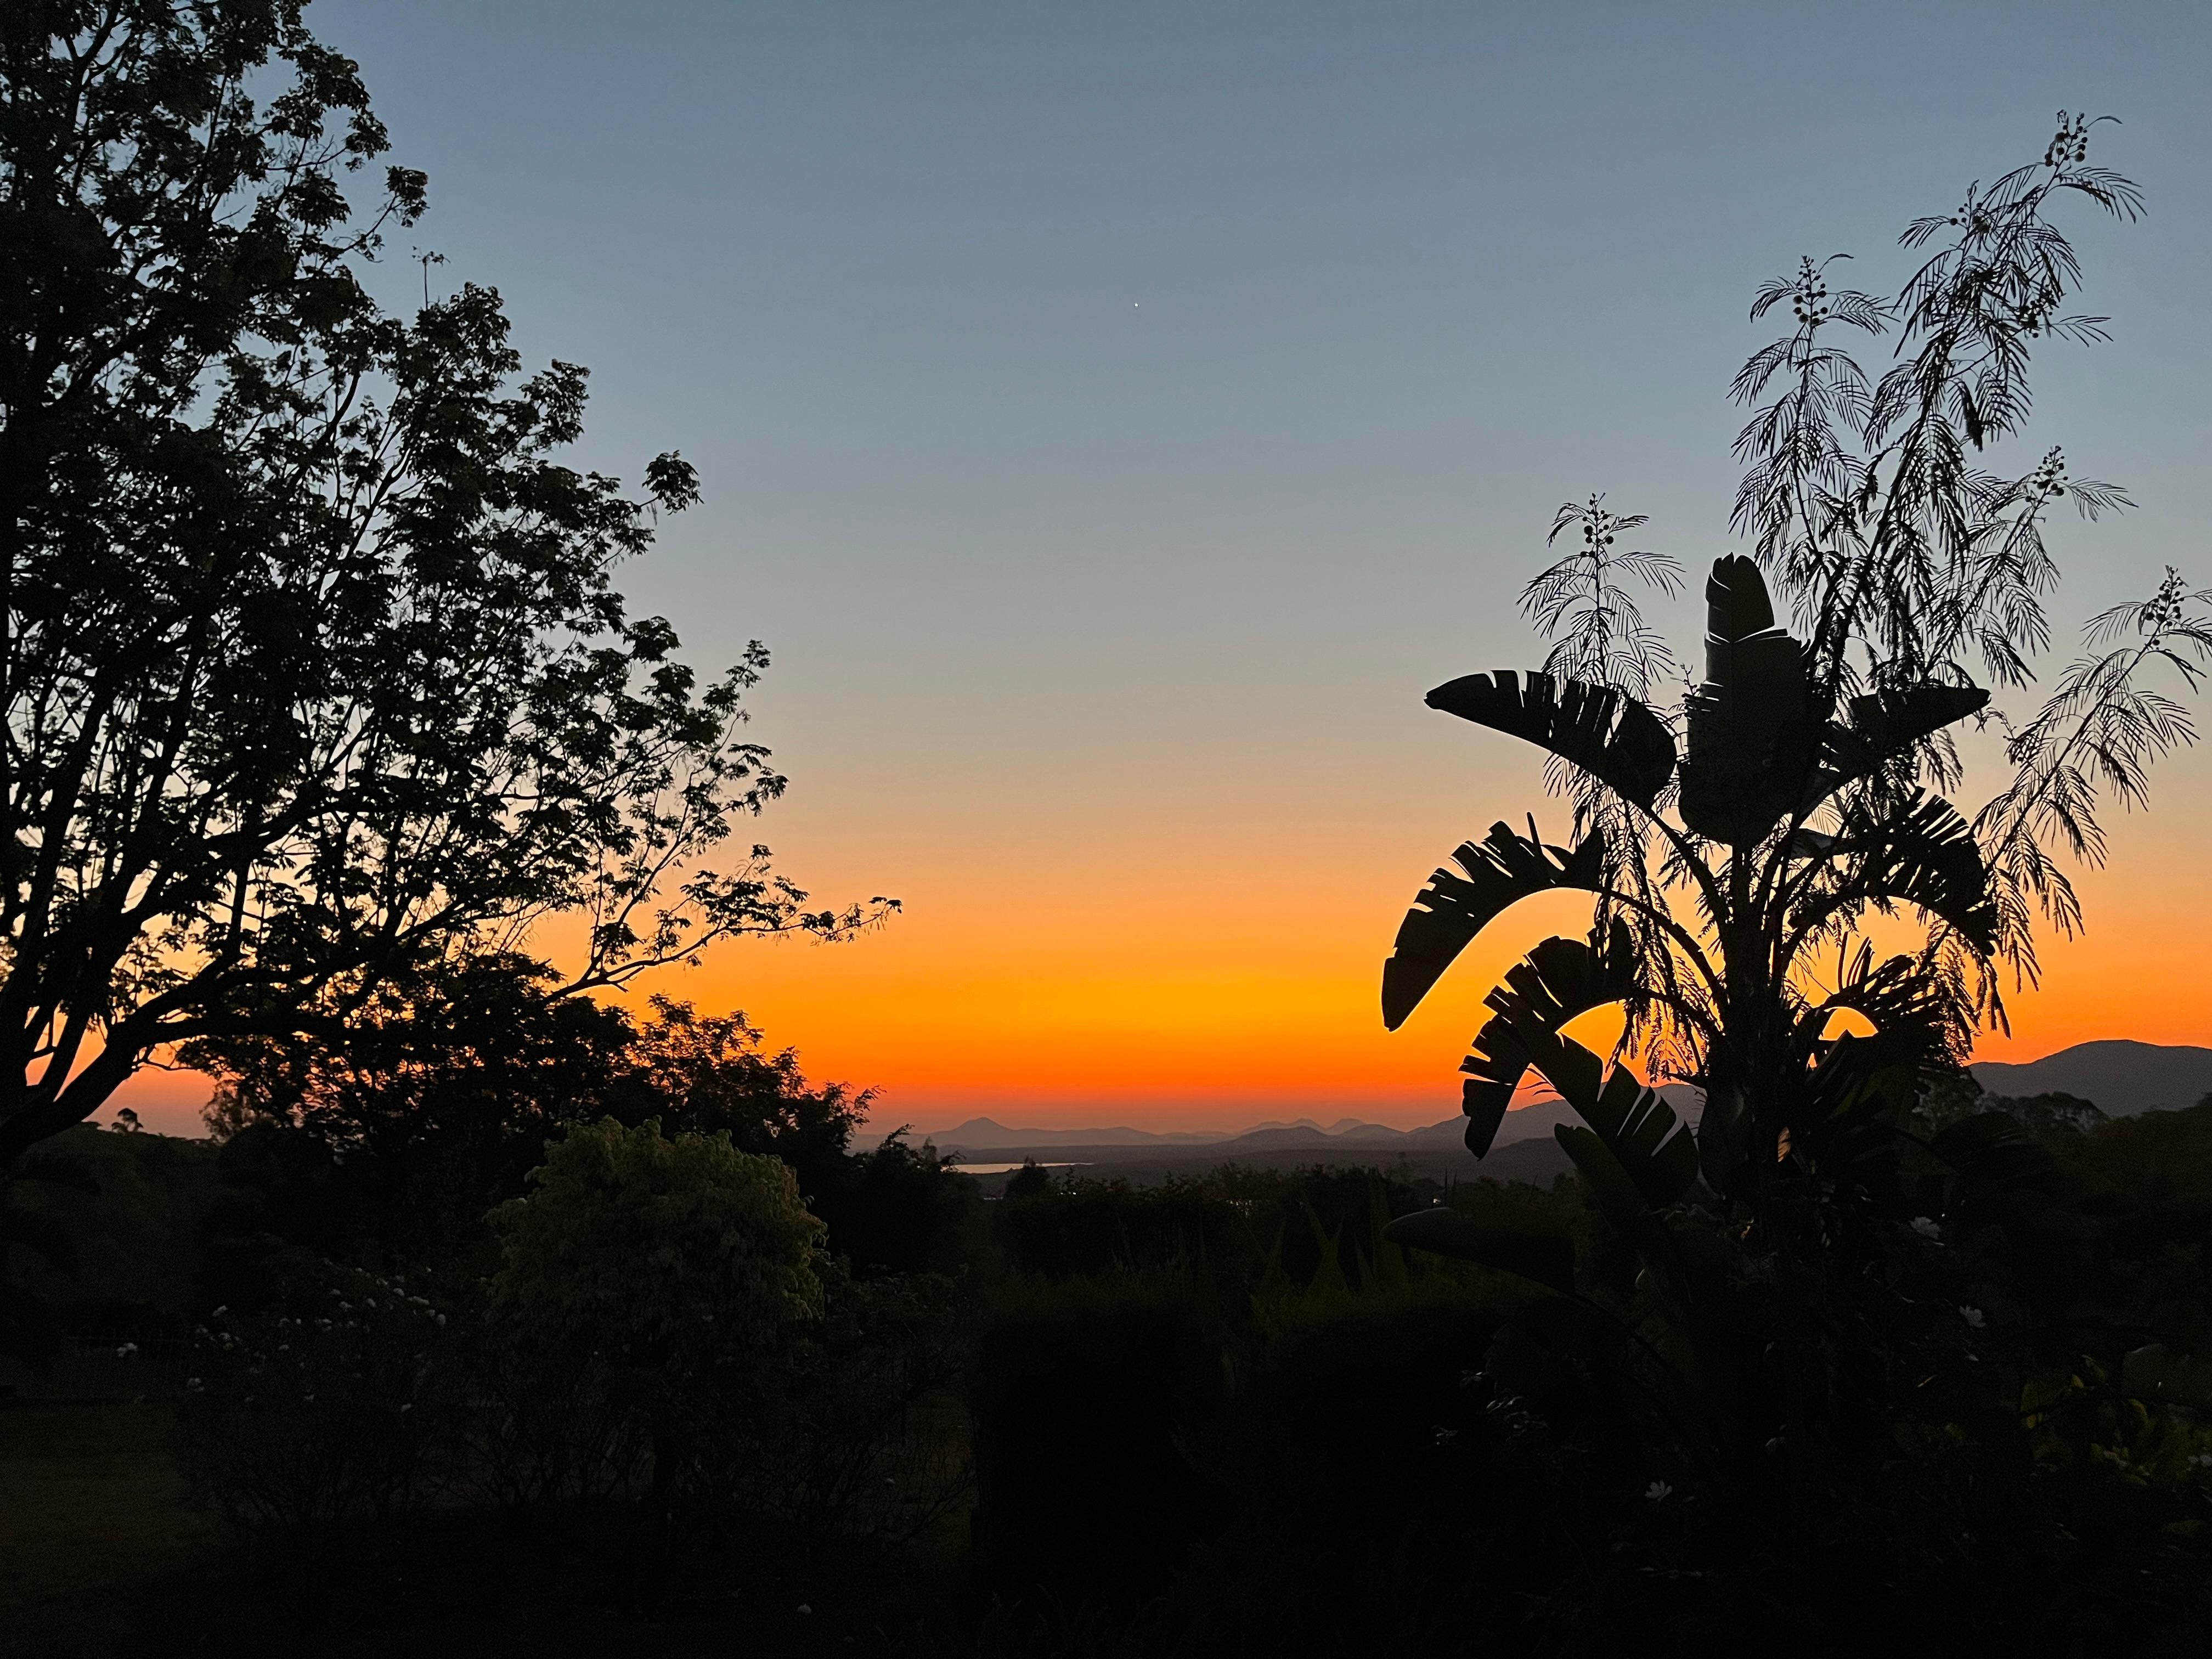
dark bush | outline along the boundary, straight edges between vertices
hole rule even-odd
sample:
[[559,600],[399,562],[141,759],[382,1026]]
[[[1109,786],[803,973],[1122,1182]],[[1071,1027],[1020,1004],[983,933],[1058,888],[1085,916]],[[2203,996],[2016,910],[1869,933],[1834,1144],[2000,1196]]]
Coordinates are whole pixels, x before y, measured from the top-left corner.
[[939,1157],[933,1146],[913,1146],[902,1129],[887,1137],[872,1151],[849,1157],[822,1172],[819,1192],[809,1202],[829,1228],[828,1248],[864,1273],[954,1273],[972,1254],[982,1225],[982,1200],[975,1183]]
[[1500,1316],[1484,1297],[1433,1284],[1417,1291],[1310,1300],[1249,1352],[1231,1408],[1204,1446],[1215,1522],[1186,1582],[1184,1626],[1258,1652],[1371,1650],[1403,1643],[1449,1642],[1491,1610],[1466,1573],[1504,1519],[1492,1506],[1516,1507],[1516,1525],[1536,1528],[1542,1517],[1516,1489],[1522,1480],[1565,1496],[1545,1445],[1542,1469],[1503,1467],[1498,1453],[1504,1434],[1480,1370]]
[[449,1389],[454,1376],[447,1313],[405,1280],[340,1267],[298,1254],[283,1259],[270,1305],[250,1316],[220,1308],[195,1332],[180,1419],[180,1450],[186,1477],[203,1497],[234,1520],[300,1533],[351,1521],[386,1518],[421,1497],[434,1449],[453,1427],[457,1403]]
[[380,1275],[271,1245],[259,1260],[269,1292],[258,1310],[219,1309],[198,1334],[183,1413],[185,1467],[196,1489],[231,1519],[327,1554],[389,1522],[405,1532],[500,1517],[552,1547],[593,1554],[611,1591],[630,1600],[722,1583],[736,1561],[797,1564],[914,1535],[938,1523],[967,1491],[966,1442],[951,1409],[962,1299],[950,1279],[907,1275],[856,1279],[813,1246],[821,1224],[801,1206],[792,1173],[775,1158],[736,1152],[721,1134],[665,1136],[608,1121],[560,1140],[530,1194],[496,1218],[505,1259],[494,1275]]
[[1142,1189],[1123,1182],[1075,1181],[1025,1196],[1002,1198],[995,1219],[997,1238],[1015,1268],[1057,1279],[1122,1270],[1183,1268],[1236,1263],[1259,1254],[1250,1203],[1227,1197],[1216,1182],[1200,1179],[1177,1179]]
[[1053,1181],[1049,1171],[1032,1158],[1026,1158],[1020,1168],[1011,1175],[1003,1190],[1002,1199],[1018,1200],[1042,1196],[1052,1191]]
[[1223,1346],[1187,1291],[1164,1279],[1120,1277],[1015,1288],[983,1322],[969,1376],[977,1498],[973,1533],[977,1567],[988,1583],[1017,1595],[1046,1587],[1077,1595],[1103,1587],[1138,1597],[1167,1583],[1201,1528],[1204,1486],[1189,1451],[1192,1437],[1218,1418],[1224,1395]]

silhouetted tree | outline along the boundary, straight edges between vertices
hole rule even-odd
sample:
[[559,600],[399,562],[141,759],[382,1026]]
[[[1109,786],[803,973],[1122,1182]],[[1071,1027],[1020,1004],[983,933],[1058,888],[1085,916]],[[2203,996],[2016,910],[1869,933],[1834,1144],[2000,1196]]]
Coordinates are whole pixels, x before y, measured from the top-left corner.
[[522,1192],[525,1177],[563,1128],[609,1118],[633,1126],[656,1118],[674,1132],[727,1135],[739,1152],[777,1158],[792,1170],[805,1202],[829,1226],[830,1248],[863,1268],[902,1271],[946,1266],[959,1254],[975,1194],[930,1147],[911,1147],[899,1133],[866,1151],[854,1149],[874,1095],[805,1078],[795,1049],[772,1050],[743,1013],[704,1016],[688,1003],[655,996],[642,1020],[617,1006],[552,994],[561,982],[550,967],[518,954],[455,957],[386,975],[331,1028],[203,1040],[185,1046],[184,1059],[217,1079],[208,1115],[234,1192],[219,1219],[227,1235],[265,1236],[383,1264],[436,1257],[481,1237],[486,1211]]
[[[184,1060],[216,1078],[216,1091],[205,1115],[236,1185],[253,1200],[234,1218],[241,1224],[266,1206],[294,1224],[265,1229],[301,1243],[416,1257],[474,1234],[489,1206],[515,1194],[561,1127],[614,1115],[641,1121],[658,1102],[633,1053],[639,1036],[626,1012],[586,998],[550,996],[560,980],[550,967],[520,956],[490,954],[437,960],[388,972],[350,1007],[339,1030],[246,1036],[185,1044]],[[303,1187],[322,1195],[305,1209],[293,1201]]]
[[1012,1174],[1001,1194],[1002,1200],[1014,1201],[1048,1195],[1053,1189],[1051,1173],[1031,1158],[1025,1158],[1021,1167]]
[[761,1031],[740,1014],[702,1016],[690,1003],[657,996],[651,1000],[652,1017],[639,1028],[629,1059],[655,1112],[672,1127],[695,1133],[727,1133],[740,1151],[778,1157],[793,1170],[803,1194],[819,1213],[821,1198],[842,1184],[853,1138],[866,1120],[874,1093],[839,1084],[811,1085],[802,1074],[796,1049],[768,1050]]
[[673,453],[649,464],[641,495],[559,459],[581,431],[586,371],[559,362],[525,375],[495,291],[471,285],[404,319],[380,307],[367,283],[384,234],[423,210],[423,175],[391,167],[369,211],[356,215],[343,185],[388,148],[354,66],[308,33],[299,0],[50,0],[0,14],[0,840],[7,961],[0,981],[0,1170],[34,1142],[86,1117],[149,1054],[192,1039],[337,1028],[392,975],[428,975],[449,951],[508,948],[545,915],[580,918],[585,951],[547,998],[615,985],[732,933],[851,930],[884,906],[812,912],[756,847],[717,870],[700,863],[783,786],[763,748],[739,740],[742,696],[767,662],[760,647],[708,683],[680,663],[665,621],[629,617],[611,584],[614,566],[649,545],[654,515],[697,501],[694,471]]
[[[2027,418],[2028,350],[2041,339],[2100,340],[2102,319],[2063,314],[2080,267],[2046,209],[2069,195],[2132,219],[2141,199],[2128,180],[2086,163],[2089,123],[2063,115],[2045,157],[1905,231],[1906,246],[1941,244],[1893,301],[1836,289],[1814,261],[1759,291],[1753,317],[1787,303],[1796,325],[1745,365],[1733,393],[1757,408],[1736,447],[1748,465],[1734,518],[1757,555],[1718,559],[1709,580],[1705,679],[1668,715],[1644,701],[1670,659],[1633,605],[1630,579],[1672,591],[1672,562],[1613,544],[1643,520],[1614,517],[1598,499],[1562,509],[1553,533],[1578,526],[1583,545],[1531,583],[1522,603],[1556,645],[1542,672],[1473,675],[1437,688],[1430,705],[1540,744],[1577,809],[1573,845],[1552,846],[1501,823],[1436,874],[1406,919],[1383,976],[1384,1020],[1396,1028],[1478,931],[1518,898],[1553,888],[1591,891],[1598,908],[1589,939],[1548,939],[1508,975],[1463,1066],[1468,1146],[1485,1153],[1516,1087],[1533,1065],[1586,1119],[1559,1137],[1632,1237],[1647,1212],[1682,1198],[1698,1179],[1764,1212],[1773,1193],[1844,1192],[1893,1152],[1912,1089],[1876,1085],[1961,1060],[1977,1021],[2002,1021],[1999,969],[2032,976],[2035,914],[2070,930],[2079,911],[2053,849],[2097,858],[2100,788],[2140,800],[2151,761],[2193,732],[2177,703],[2142,684],[2142,670],[2166,663],[2192,688],[2212,659],[2212,593],[2189,592],[2172,572],[2151,601],[2106,612],[2041,711],[2006,733],[2015,780],[1970,823],[1937,793],[1961,775],[1948,727],[1986,708],[1969,663],[2004,688],[2027,684],[2056,568],[2042,542],[2045,517],[2068,494],[2087,517],[2125,502],[2115,489],[2069,477],[2055,449],[2019,478],[1984,471],[1976,458]],[[1662,1101],[1559,1033],[1574,1016],[1617,1002],[1630,1017],[1621,1052],[1708,1091],[1694,1139]],[[1896,365],[1875,379],[1828,341],[1833,325],[1900,336]],[[1871,915],[1917,915],[1920,947],[1881,958],[1863,931]],[[1871,1021],[1871,1042],[1832,1041],[1839,1014]],[[1802,639],[1778,624],[1766,575],[1791,604]]]
[[795,1048],[769,1049],[760,1031],[741,1014],[703,1016],[688,1003],[655,996],[628,1053],[629,1087],[623,1112],[651,1112],[676,1131],[726,1134],[740,1151],[777,1158],[792,1169],[806,1204],[827,1225],[829,1248],[861,1270],[911,1272],[951,1267],[963,1251],[977,1194],[932,1146],[912,1146],[902,1127],[862,1151],[853,1150],[876,1095],[837,1083],[813,1084],[804,1076]]

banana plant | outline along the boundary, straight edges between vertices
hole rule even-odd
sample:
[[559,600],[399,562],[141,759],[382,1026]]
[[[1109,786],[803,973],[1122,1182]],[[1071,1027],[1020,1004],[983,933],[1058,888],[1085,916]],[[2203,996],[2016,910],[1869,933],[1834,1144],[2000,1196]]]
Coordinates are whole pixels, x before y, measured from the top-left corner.
[[[1552,647],[1537,672],[1474,673],[1435,688],[1429,705],[1545,750],[1547,785],[1571,799],[1573,826],[1557,845],[1500,822],[1433,874],[1406,916],[1382,978],[1385,1025],[1400,1027],[1475,937],[1525,896],[1564,890],[1589,896],[1589,933],[1542,940],[1494,988],[1461,1071],[1468,1147],[1485,1156],[1517,1090],[1539,1077],[1580,1119],[1557,1130],[1589,1202],[1637,1260],[1634,1285],[1583,1286],[1564,1228],[1440,1206],[1393,1221],[1391,1240],[1508,1271],[1548,1290],[1556,1335],[1642,1349],[1676,1420],[1759,1462],[1778,1424],[1826,1411],[1841,1432],[1888,1431],[1881,1257],[1936,1167],[1945,1191],[2020,1180],[2033,1153],[2008,1120],[1973,1117],[1929,1136],[1915,1114],[1926,1077],[1963,1063],[1976,1025],[2003,1021],[1999,969],[2033,981],[2038,919],[2063,936],[2080,926],[2080,904],[2058,860],[2101,861],[2100,801],[2143,802],[2153,763],[2196,735],[2186,710],[2148,678],[2212,680],[2212,597],[2170,570],[2152,599],[2100,615],[2039,711],[2012,724],[1992,712],[2013,782],[1966,819],[1940,795],[1963,775],[1949,729],[2031,683],[2051,634],[2042,603],[2057,581],[2044,527],[2062,499],[2091,519],[2128,505],[2116,487],[2070,475],[2057,448],[2019,477],[1991,471],[1986,454],[2026,420],[2029,358],[2045,339],[2100,340],[2103,319],[2066,313],[2082,268],[2052,210],[2069,201],[2131,220],[2142,200],[2128,179],[2086,161],[2094,122],[2064,113],[2044,155],[1905,230],[1920,265],[1891,299],[1830,286],[1832,260],[1763,285],[1751,316],[1787,313],[1795,324],[1747,361],[1729,394],[1752,411],[1735,447],[1746,465],[1731,523],[1755,557],[1724,556],[1709,572],[1703,677],[1674,704],[1656,699],[1674,659],[1638,607],[1637,586],[1675,592],[1679,567],[1623,539],[1647,521],[1591,497],[1560,508],[1551,534],[1581,543],[1528,585],[1521,605]],[[1625,1035],[1608,1060],[1567,1036],[1569,1022],[1607,1005],[1626,1011]],[[1891,366],[1869,374],[1837,341],[1850,331],[1897,337]],[[1694,1129],[1644,1079],[1695,1084],[1705,1100]],[[2170,1390],[2197,1383],[2152,1358],[2136,1369]],[[1505,1353],[1495,1386],[1543,1367]],[[1804,637],[1778,623],[1770,576]]]
[[[1545,749],[1547,781],[1571,797],[1574,828],[1559,846],[1500,823],[1437,871],[1407,915],[1382,978],[1384,1023],[1398,1028],[1475,936],[1523,896],[1562,889],[1591,896],[1589,935],[1543,940],[1494,989],[1462,1068],[1468,1146],[1486,1154],[1517,1088],[1534,1072],[1583,1119],[1559,1133],[1597,1202],[1662,1256],[1657,1236],[1635,1218],[1705,1194],[1826,1250],[1845,1195],[1879,1188],[1924,1073],[1963,1061],[1976,1024],[2003,1021],[1999,969],[2033,981],[2038,919],[2064,936],[2080,927],[2080,904],[2058,860],[2101,861],[2100,800],[2145,801],[2153,764],[2197,732],[2183,704],[2146,677],[2171,674],[2191,692],[2212,676],[2212,597],[2170,570],[2153,597],[2092,619],[2079,657],[2033,715],[1997,724],[2014,781],[1966,819],[1938,793],[1961,775],[1948,729],[2031,682],[2051,633],[2043,603],[2058,577],[2044,532],[2062,500],[2091,520],[2128,505],[2124,491],[2070,473],[2057,448],[2017,477],[1989,470],[1994,448],[2019,434],[2030,408],[2029,362],[2048,340],[2102,340],[2102,319],[2068,314],[2083,267],[2055,213],[2069,203],[2131,221],[2142,196],[2125,177],[2087,160],[2098,121],[2063,112],[2041,158],[1969,190],[1962,206],[1913,220],[1899,240],[1920,263],[1891,298],[1830,285],[1833,259],[1762,284],[1750,313],[1793,320],[1745,362],[1729,394],[1751,413],[1735,445],[1745,467],[1731,521],[1756,557],[1723,556],[1710,570],[1703,678],[1672,708],[1654,706],[1673,659],[1632,589],[1677,590],[1674,561],[1621,542],[1646,520],[1591,498],[1561,508],[1551,532],[1581,543],[1528,584],[1521,605],[1553,647],[1538,672],[1475,673],[1435,688],[1430,706]],[[1610,1003],[1627,1014],[1615,1059],[1705,1091],[1694,1133],[1639,1082],[1565,1038],[1568,1021]],[[1891,365],[1870,373],[1839,342],[1854,332],[1896,337]],[[1806,634],[1778,625],[1770,574]],[[1655,1281],[1673,1270],[1646,1252]]]
[[[1577,813],[1583,833],[1563,847],[1499,823],[1434,872],[1405,917],[1382,978],[1384,1024],[1398,1029],[1475,936],[1521,898],[1555,889],[1590,893],[1596,917],[1589,937],[1543,939],[1487,996],[1488,1014],[1462,1065],[1467,1146],[1486,1154],[1516,1092],[1534,1073],[1583,1120],[1557,1133],[1603,1210],[1662,1265],[1668,1252],[1645,1222],[1698,1183],[1757,1205],[1778,1174],[1832,1175],[1870,1156],[1869,1076],[1962,1056],[1972,1026],[1972,997],[1942,966],[1947,945],[1985,960],[1996,948],[1999,919],[1982,855],[1962,816],[1915,781],[1924,748],[1937,733],[1984,708],[1986,691],[1947,680],[1889,681],[1855,697],[1824,693],[1801,642],[1779,625],[1759,566],[1734,555],[1717,561],[1708,579],[1705,675],[1674,721],[1618,688],[1538,672],[1494,672],[1454,679],[1428,694],[1430,707],[1534,744],[1568,765],[1612,810]],[[1562,1034],[1576,1017],[1613,1003],[1628,1006],[1675,1078],[1703,1087],[1708,1103],[1694,1133],[1656,1092]],[[1921,948],[1879,958],[1861,930],[1872,912],[1917,915]],[[1872,1039],[1839,1045],[1834,1028],[1847,1012],[1873,1025]]]

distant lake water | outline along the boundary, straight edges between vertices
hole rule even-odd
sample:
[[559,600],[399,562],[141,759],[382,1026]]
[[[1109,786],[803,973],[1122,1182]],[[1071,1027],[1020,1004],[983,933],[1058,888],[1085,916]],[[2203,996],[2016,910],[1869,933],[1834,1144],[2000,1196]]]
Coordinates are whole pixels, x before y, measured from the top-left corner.
[[[960,1172],[977,1176],[1008,1173],[1020,1170],[1024,1165],[1023,1162],[974,1163],[962,1161],[954,1165]],[[1080,1167],[1086,1167],[1083,1164],[1070,1162],[1040,1162],[1036,1167],[1050,1170]]]

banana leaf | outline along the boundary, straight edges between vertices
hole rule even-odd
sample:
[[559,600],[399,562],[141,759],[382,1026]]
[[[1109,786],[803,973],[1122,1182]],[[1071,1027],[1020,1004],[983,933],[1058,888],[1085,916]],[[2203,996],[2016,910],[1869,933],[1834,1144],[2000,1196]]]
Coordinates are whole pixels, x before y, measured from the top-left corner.
[[1665,1101],[1623,1067],[1607,1068],[1595,1054],[1556,1030],[1531,1026],[1522,1029],[1519,1037],[1533,1064],[1588,1126],[1559,1126],[1554,1135],[1601,1193],[1614,1194],[1609,1204],[1627,1216],[1664,1207],[1680,1200],[1698,1178],[1698,1154],[1695,1140]]
[[[1792,1117],[1793,1148],[1830,1179],[1875,1190],[1891,1184],[1898,1174],[1899,1133],[1918,1097],[1923,1066],[1930,1054],[1943,1051],[1940,1012],[1914,1011],[1899,1000],[1872,1036],[1844,1036],[1825,1046],[1800,1089]],[[1887,968],[1911,960],[1893,957]]]
[[1734,555],[1716,561],[1707,585],[1706,679],[1687,699],[1686,751],[1681,763],[1680,808],[1684,823],[1700,836],[1735,847],[1753,846],[1799,805],[1820,756],[1826,712],[1814,708],[1803,646],[1775,623],[1772,605],[1758,568],[1750,559]]
[[[1492,994],[1492,1005],[1498,1010],[1477,1045],[1498,1063],[1484,1086],[1509,1098],[1523,1072],[1533,1066],[1588,1126],[1559,1126],[1554,1134],[1594,1185],[1615,1193],[1626,1215],[1667,1206],[1680,1199],[1698,1176],[1698,1146],[1664,1100],[1623,1067],[1607,1068],[1596,1054],[1559,1031],[1587,997],[1589,1008],[1618,998],[1620,966],[1634,967],[1625,927],[1617,927],[1609,964],[1588,950],[1559,950],[1577,942],[1554,939],[1538,948],[1559,971],[1548,979],[1537,970],[1537,953],[1515,970],[1522,979]],[[1519,1064],[1509,1082],[1494,1074]]]
[[1555,937],[1540,943],[1485,1000],[1493,1016],[1482,1026],[1460,1069],[1468,1078],[1462,1089],[1462,1112],[1468,1118],[1465,1143],[1478,1158],[1487,1153],[1516,1089],[1537,1057],[1530,1047],[1581,1014],[1628,997],[1638,986],[1633,939],[1625,923],[1617,920],[1602,954],[1583,941]]
[[1983,688],[1928,682],[1908,686],[1889,687],[1850,700],[1847,721],[1829,727],[1827,764],[1840,782],[1871,775],[1887,761],[1907,751],[1937,732],[1978,712],[1989,702],[1990,693]]
[[1555,1138],[1574,1163],[1601,1213],[1625,1239],[1641,1245],[1650,1207],[1632,1176],[1601,1136],[1586,1126],[1560,1124],[1554,1128]]
[[1577,1109],[1610,1150],[1648,1205],[1656,1209],[1678,1201],[1697,1180],[1699,1170],[1698,1146],[1667,1102],[1655,1091],[1644,1086],[1626,1068],[1616,1067],[1589,1103],[1575,1102]]
[[1596,777],[1626,799],[1649,810],[1675,772],[1675,739],[1663,721],[1645,705],[1613,689],[1541,673],[1502,670],[1463,677],[1431,690],[1425,701],[1433,708],[1535,744]]
[[1409,909],[1398,932],[1392,956],[1384,963],[1381,989],[1385,1029],[1397,1030],[1468,943],[1497,915],[1522,897],[1555,889],[1600,890],[1602,881],[1604,847],[1601,836],[1589,836],[1571,852],[1540,842],[1532,820],[1526,837],[1502,822],[1494,824],[1482,843],[1462,843],[1452,855],[1458,868],[1439,867]]
[[1447,1206],[1438,1205],[1395,1218],[1383,1228],[1382,1237],[1392,1243],[1508,1272],[1571,1296],[1576,1288],[1572,1242],[1564,1227],[1540,1218],[1517,1218],[1509,1220],[1478,1220]]
[[1862,843],[1870,849],[1869,859],[1849,885],[1869,897],[1907,902],[1940,917],[1984,954],[1993,950],[2001,918],[1984,860],[1971,829],[1953,806],[1937,796],[1921,796],[1900,814],[1879,820],[1855,815],[1846,818],[1841,839],[1845,846]]
[[1844,966],[1836,991],[1821,1001],[1809,1006],[1797,1018],[1801,1048],[1808,1054],[1818,1050],[1821,1036],[1837,1012],[1849,1010],[1866,1018],[1885,1039],[1900,1042],[1905,1051],[1920,1054],[1941,1053],[1946,1047],[1955,1009],[1943,984],[1928,973],[1918,957],[1897,953],[1875,966],[1871,945],[1863,942],[1856,958]]

